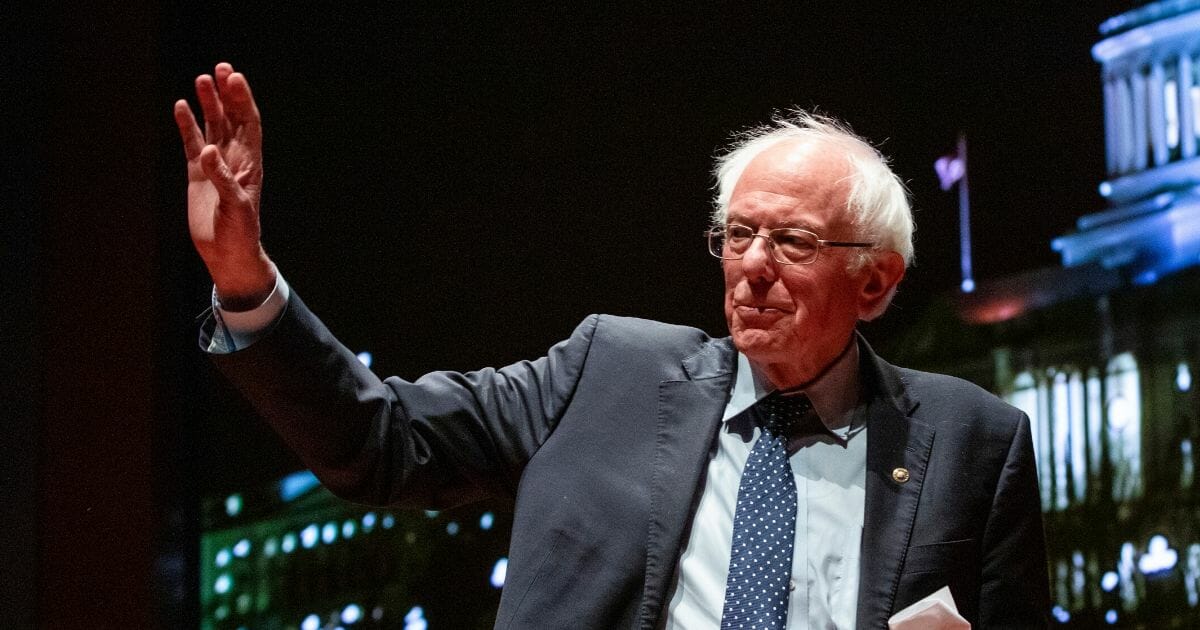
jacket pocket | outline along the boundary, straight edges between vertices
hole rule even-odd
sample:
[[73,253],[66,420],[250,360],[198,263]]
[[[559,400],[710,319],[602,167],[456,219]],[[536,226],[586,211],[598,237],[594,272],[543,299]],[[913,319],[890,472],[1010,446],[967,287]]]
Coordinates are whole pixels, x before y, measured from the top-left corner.
[[978,552],[975,538],[957,540],[912,546],[908,551],[904,565],[903,574],[912,574],[934,572],[955,573],[977,563],[972,556]]

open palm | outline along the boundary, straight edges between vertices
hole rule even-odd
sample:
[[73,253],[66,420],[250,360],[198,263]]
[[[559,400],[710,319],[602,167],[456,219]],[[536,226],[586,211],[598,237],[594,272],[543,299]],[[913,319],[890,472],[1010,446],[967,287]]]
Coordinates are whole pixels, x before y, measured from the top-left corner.
[[188,224],[193,243],[212,275],[223,303],[229,305],[244,301],[250,303],[268,293],[274,282],[274,269],[262,249],[259,210],[263,174],[261,119],[245,77],[226,63],[217,64],[214,75],[197,76],[195,84],[205,123],[203,134],[186,100],[176,102],[174,112],[187,160],[188,186]]

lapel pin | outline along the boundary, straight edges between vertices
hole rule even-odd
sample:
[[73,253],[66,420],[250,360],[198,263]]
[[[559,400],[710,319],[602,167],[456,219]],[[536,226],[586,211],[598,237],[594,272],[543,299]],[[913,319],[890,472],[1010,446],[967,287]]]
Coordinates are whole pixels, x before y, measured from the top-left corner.
[[901,467],[897,467],[892,472],[892,479],[896,482],[902,484],[907,482],[910,477],[909,471],[905,468]]

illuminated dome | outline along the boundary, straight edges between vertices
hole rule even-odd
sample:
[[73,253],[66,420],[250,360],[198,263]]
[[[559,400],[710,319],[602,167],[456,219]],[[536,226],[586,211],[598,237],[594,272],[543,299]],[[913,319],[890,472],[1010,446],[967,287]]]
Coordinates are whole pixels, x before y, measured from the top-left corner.
[[1064,266],[1072,267],[1096,263],[1107,269],[1118,270],[1136,284],[1151,284],[1163,275],[1200,263],[1200,158],[1197,153],[1200,142],[1200,0],[1170,0],[1149,4],[1106,20],[1099,30],[1106,37],[1092,48],[1093,57],[1102,65],[1105,123],[1107,180],[1100,185],[1100,192],[1111,202],[1108,210],[1079,218],[1076,232],[1056,239],[1051,246],[1061,253]]

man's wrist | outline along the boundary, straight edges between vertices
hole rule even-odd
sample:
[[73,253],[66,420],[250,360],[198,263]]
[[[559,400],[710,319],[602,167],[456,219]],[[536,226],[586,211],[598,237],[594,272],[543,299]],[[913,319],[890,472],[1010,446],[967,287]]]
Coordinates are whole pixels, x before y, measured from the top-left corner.
[[260,271],[253,274],[240,273],[236,280],[217,281],[217,274],[214,274],[215,298],[223,310],[230,312],[240,312],[249,311],[259,307],[268,299],[276,288],[278,271],[274,265],[265,255],[252,266],[242,266],[242,271],[249,267],[259,267]]

